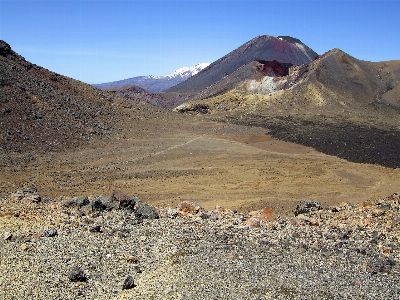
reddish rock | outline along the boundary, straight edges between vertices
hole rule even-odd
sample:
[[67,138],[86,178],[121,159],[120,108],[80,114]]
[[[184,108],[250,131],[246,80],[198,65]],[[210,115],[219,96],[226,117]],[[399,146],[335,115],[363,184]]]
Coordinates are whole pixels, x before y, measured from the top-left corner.
[[186,201],[182,201],[184,202],[179,203],[177,207],[179,215],[186,215],[189,213],[195,214],[202,210],[202,207],[198,204],[194,202]]
[[268,221],[270,222],[275,220],[275,215],[273,210],[272,207],[266,207],[261,210],[257,211],[253,211],[249,213],[250,216],[254,218],[258,218],[260,221],[264,222]]
[[120,191],[114,191],[111,196],[111,200],[114,201],[125,201],[131,198],[124,193]]
[[226,212],[228,211],[224,208],[218,205],[216,205],[215,209],[220,212]]
[[361,203],[358,203],[357,206],[359,208],[363,208],[372,206],[374,204],[370,201],[365,201]]
[[137,263],[138,260],[137,259],[135,256],[129,255],[131,256],[127,256],[126,258],[126,261],[132,263]]
[[273,207],[266,207],[262,209],[261,214],[262,221],[271,221],[275,220],[275,216],[274,211],[272,208]]
[[42,236],[42,232],[38,232],[40,233],[34,233],[33,236],[36,240],[37,239],[41,237]]
[[134,209],[136,204],[140,201],[140,199],[136,197],[133,197],[133,198],[120,191],[114,191],[111,196],[111,202],[116,203],[118,203],[119,208],[122,209]]

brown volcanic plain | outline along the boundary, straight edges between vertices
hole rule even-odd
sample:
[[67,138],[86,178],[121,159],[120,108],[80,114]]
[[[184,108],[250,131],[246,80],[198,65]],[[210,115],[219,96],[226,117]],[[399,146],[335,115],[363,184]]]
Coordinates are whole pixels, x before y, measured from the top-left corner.
[[[293,129],[304,120],[325,124],[330,122],[334,125],[341,124],[346,114],[330,116],[328,110],[322,113],[319,106],[308,103],[308,114],[299,114],[276,103],[277,113],[265,115],[272,105],[249,101],[245,112],[240,105],[221,112],[210,110],[208,114],[181,114],[124,99],[114,94],[96,89],[82,83],[56,74],[27,62],[2,43],[1,57],[1,102],[0,196],[4,196],[19,188],[33,185],[37,187],[41,195],[51,197],[108,194],[115,190],[120,190],[130,195],[136,195],[145,202],[158,206],[174,206],[184,200],[196,201],[208,210],[218,205],[247,212],[271,205],[278,214],[292,214],[296,204],[300,199],[311,198],[319,201],[324,205],[336,205],[342,202],[356,203],[385,196],[397,191],[400,177],[400,169],[379,164],[357,163],[319,152],[313,148],[277,139],[270,134],[279,129],[272,126],[292,124]],[[383,108],[368,125],[372,128],[394,129],[398,116],[391,107],[388,115]],[[350,126],[365,125],[373,110],[368,108],[366,118],[358,115],[352,117]],[[259,103],[263,109],[250,111]],[[319,96],[323,93],[316,88],[312,90]],[[390,96],[390,101],[397,101],[395,94]],[[397,81],[393,81],[393,90],[397,89]],[[301,104],[293,101],[294,108]],[[312,93],[306,97],[316,99]],[[253,99],[262,96],[252,95]],[[310,88],[303,84],[303,89]]]

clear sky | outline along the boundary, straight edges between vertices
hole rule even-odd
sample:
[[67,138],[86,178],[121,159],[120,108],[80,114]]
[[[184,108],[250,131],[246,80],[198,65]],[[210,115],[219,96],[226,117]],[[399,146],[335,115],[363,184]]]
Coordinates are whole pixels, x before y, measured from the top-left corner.
[[131,0],[26,0],[0,0],[0,38],[9,43],[14,50],[31,62],[58,73],[89,83],[103,83],[143,75],[165,75],[183,66],[191,66],[200,62],[213,62],[258,35],[288,35],[299,39],[319,54],[334,48],[339,48],[357,58],[371,61],[400,60],[400,0],[271,0],[257,1],[247,0],[239,1],[211,0]]

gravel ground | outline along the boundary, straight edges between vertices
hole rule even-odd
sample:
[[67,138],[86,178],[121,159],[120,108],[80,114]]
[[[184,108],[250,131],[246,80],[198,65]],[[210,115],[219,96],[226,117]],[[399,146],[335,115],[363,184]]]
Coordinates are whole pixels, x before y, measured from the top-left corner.
[[214,211],[204,211],[193,203],[182,204],[176,209],[154,209],[120,193],[118,199],[110,197],[63,199],[42,199],[33,191],[15,193],[0,201],[0,299],[292,299],[400,299],[398,227],[400,223],[398,194],[372,202],[364,202],[356,206],[344,203],[340,206],[316,210],[317,206],[305,205],[303,211],[298,210],[295,217],[287,218],[276,216],[270,208],[245,215],[217,207]]

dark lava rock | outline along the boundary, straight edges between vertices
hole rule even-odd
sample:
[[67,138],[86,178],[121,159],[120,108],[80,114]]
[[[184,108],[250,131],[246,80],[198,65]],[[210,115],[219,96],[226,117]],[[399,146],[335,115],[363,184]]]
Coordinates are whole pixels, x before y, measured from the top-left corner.
[[49,229],[51,230],[47,230],[42,233],[42,236],[45,237],[54,237],[58,235],[58,233],[57,229]]
[[72,270],[68,273],[68,278],[73,282],[83,282],[87,281],[87,278],[83,271],[79,268],[76,268]]
[[75,198],[75,200],[76,204],[80,207],[90,204],[90,202],[88,198],[86,197],[79,197]]
[[67,201],[64,205],[65,206],[70,207],[74,207],[74,206],[78,207],[82,207],[86,205],[90,204],[90,202],[88,198],[86,197],[77,197]]
[[111,196],[111,201],[113,202],[117,202],[119,205],[119,209],[128,209],[133,210],[135,206],[141,200],[137,197],[134,197],[132,198],[129,196],[120,191],[114,191]]
[[294,212],[295,217],[296,216],[300,214],[308,213],[312,211],[318,210],[322,210],[322,206],[318,201],[310,199],[305,199],[307,200],[302,200],[298,203]]
[[99,212],[106,210],[107,208],[107,206],[101,201],[102,200],[97,198],[92,201],[92,210],[95,211],[101,211]]
[[139,219],[158,219],[159,217],[159,216],[156,210],[151,206],[147,204],[140,204],[136,207],[135,212],[135,217]]
[[[357,124],[349,122],[338,122],[335,124],[322,121],[306,121],[288,117],[281,119],[285,122],[276,122],[262,125],[270,129],[271,135],[278,139],[307,146],[329,155],[333,155],[347,160],[352,162],[361,163],[377,164],[391,168],[399,168],[400,166],[400,130],[387,128],[387,129]],[[252,124],[261,124],[257,121]]]
[[29,199],[31,199],[33,203],[38,203],[42,201],[42,200],[41,196],[40,196],[36,194],[32,194],[34,195],[29,195]]
[[122,287],[123,290],[127,289],[131,289],[135,287],[137,285],[135,285],[133,277],[130,275],[128,275],[125,280]]
[[103,209],[101,210],[105,210],[110,211],[118,207],[109,197],[103,196],[97,196],[92,202],[92,203],[96,201],[99,203],[101,202],[103,205]]
[[91,232],[102,232],[101,226],[99,225],[95,225],[93,226],[88,230]]

